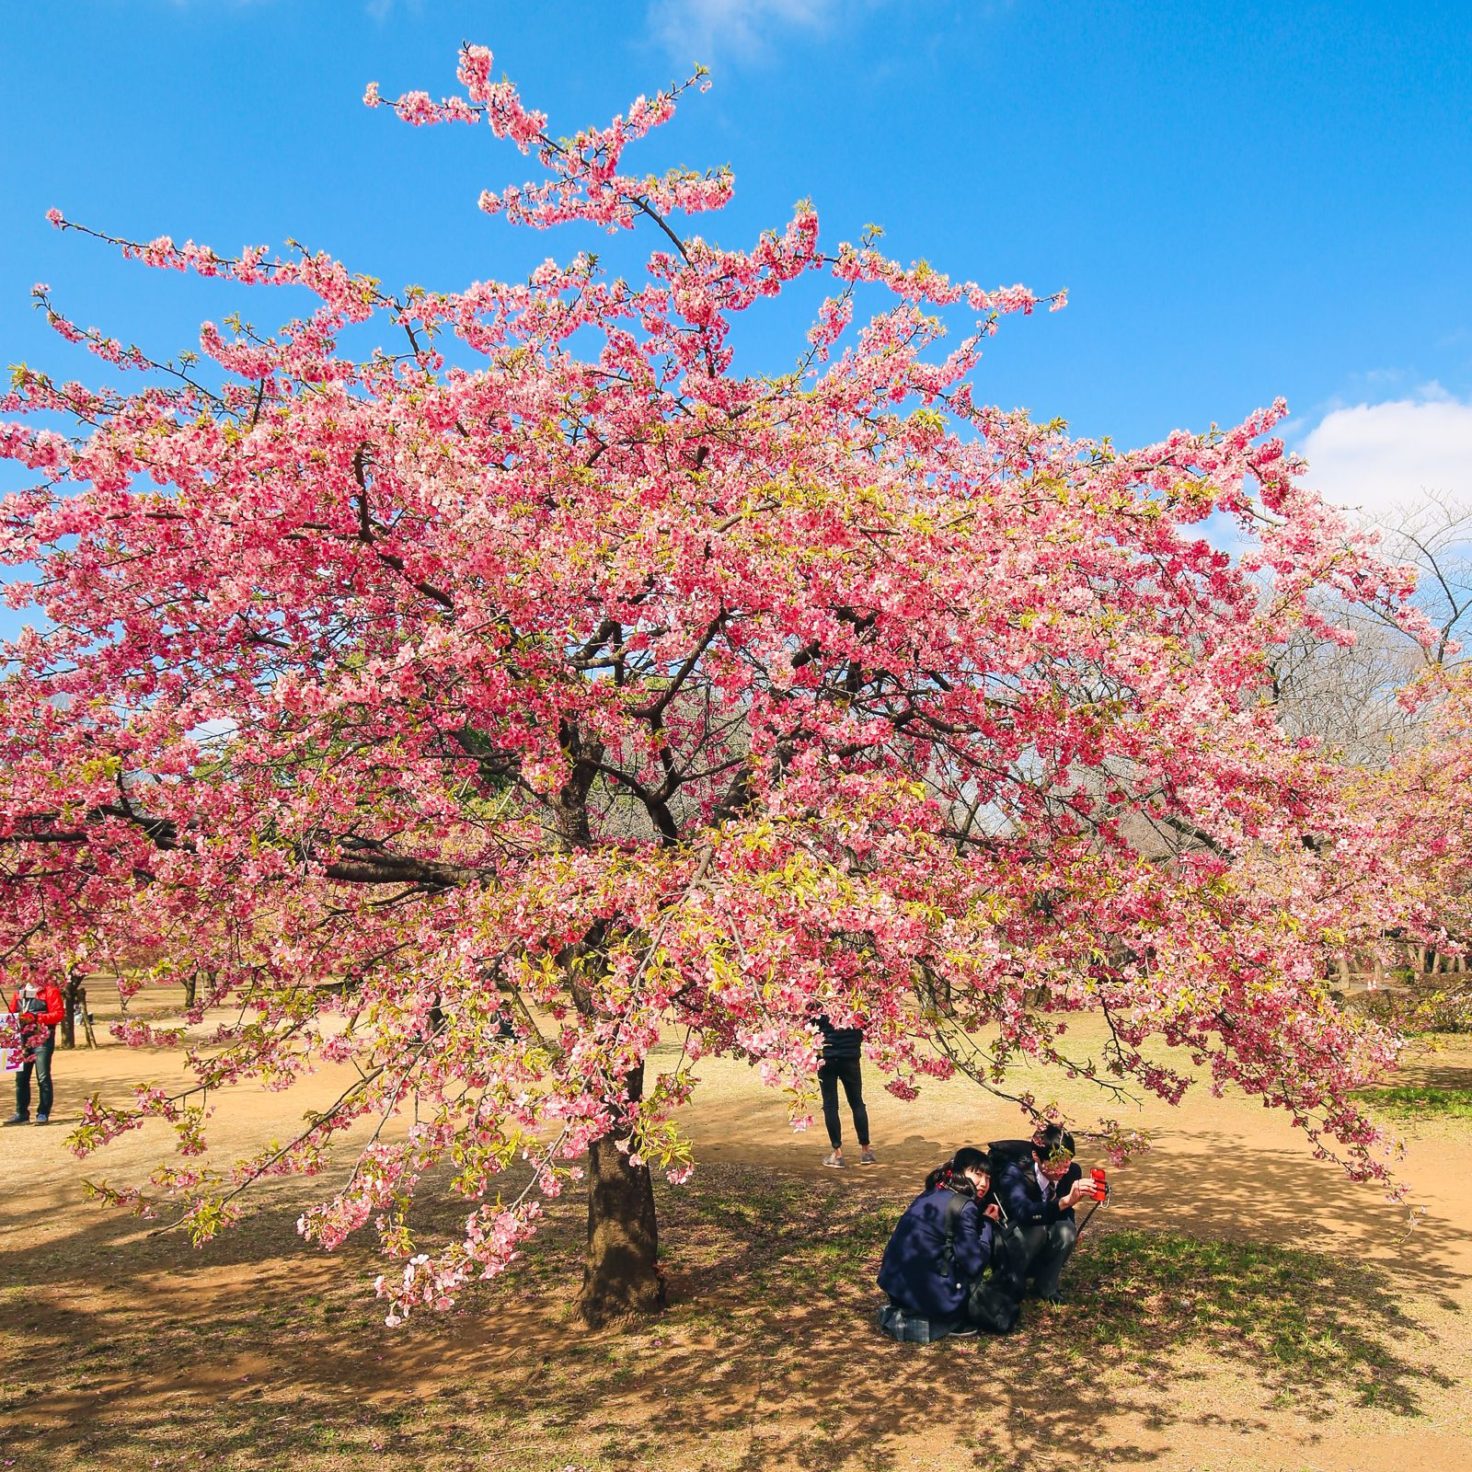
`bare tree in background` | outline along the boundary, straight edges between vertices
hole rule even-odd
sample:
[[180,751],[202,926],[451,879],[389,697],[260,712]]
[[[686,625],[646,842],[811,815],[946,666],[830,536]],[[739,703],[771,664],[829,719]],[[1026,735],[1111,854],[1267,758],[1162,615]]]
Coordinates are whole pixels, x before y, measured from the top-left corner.
[[[1472,500],[1446,493],[1426,492],[1420,500],[1375,523],[1384,535],[1383,547],[1389,558],[1415,565],[1421,573],[1416,600],[1437,631],[1437,640],[1428,651],[1411,644],[1424,661],[1454,669],[1468,657],[1468,651],[1453,649],[1472,633]],[[1393,625],[1387,625],[1404,643],[1413,643]]]
[[[1430,493],[1370,522],[1380,533],[1386,559],[1414,565],[1420,573],[1415,601],[1436,631],[1430,646],[1423,646],[1393,622],[1361,609],[1335,609],[1334,620],[1354,632],[1354,643],[1343,646],[1304,630],[1298,631],[1273,662],[1271,695],[1281,724],[1293,734],[1311,737],[1350,766],[1377,770],[1426,742],[1436,701],[1402,705],[1400,691],[1434,667],[1450,671],[1472,659],[1472,501],[1445,493]],[[1472,1025],[1472,991],[1467,938],[1454,916],[1463,912],[1464,897],[1451,895],[1442,923],[1449,933],[1436,943],[1396,931],[1387,933],[1379,952],[1335,955],[1330,970],[1349,991],[1353,976],[1375,988],[1361,1000],[1377,1015],[1409,1029],[1462,1030]]]
[[1401,689],[1433,665],[1453,669],[1470,656],[1465,646],[1472,637],[1472,502],[1447,493],[1427,492],[1418,500],[1370,522],[1382,535],[1386,559],[1414,565],[1420,574],[1415,602],[1426,614],[1437,634],[1430,648],[1424,648],[1392,622],[1361,610],[1337,612],[1336,620],[1353,631],[1356,641],[1347,648],[1300,630],[1272,664],[1272,694],[1282,724],[1295,734],[1310,736],[1354,766],[1382,766],[1394,752],[1416,742],[1424,712],[1404,709],[1397,697]]

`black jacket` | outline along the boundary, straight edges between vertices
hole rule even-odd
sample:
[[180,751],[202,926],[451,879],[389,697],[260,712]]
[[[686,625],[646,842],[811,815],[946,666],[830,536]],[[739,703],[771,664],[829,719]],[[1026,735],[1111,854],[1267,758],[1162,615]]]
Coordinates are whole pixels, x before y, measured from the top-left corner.
[[1048,1226],[1062,1219],[1075,1220],[1073,1207],[1061,1212],[1057,1203],[1081,1177],[1081,1168],[1074,1162],[1046,1200],[1036,1177],[1031,1154],[1025,1159],[1010,1158],[1002,1169],[994,1184],[994,1192],[1006,1214],[1007,1225],[1014,1227]]
[[823,1037],[822,1058],[824,1062],[861,1058],[861,1047],[864,1035],[862,1029],[856,1027],[835,1028],[825,1014],[816,1020]]

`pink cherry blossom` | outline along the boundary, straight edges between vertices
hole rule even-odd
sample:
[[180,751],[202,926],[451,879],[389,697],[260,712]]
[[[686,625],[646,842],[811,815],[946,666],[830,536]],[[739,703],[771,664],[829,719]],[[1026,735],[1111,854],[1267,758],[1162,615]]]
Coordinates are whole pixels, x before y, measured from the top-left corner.
[[[319,252],[131,242],[49,215],[145,267],[210,276],[225,308],[175,360],[73,323],[37,288],[52,327],[105,365],[97,387],[20,370],[0,404],[0,449],[31,481],[0,504],[6,599],[36,624],[6,646],[0,721],[0,952],[20,981],[79,965],[145,980],[196,979],[186,1091],[143,1090],[130,1108],[90,1104],[71,1140],[84,1153],[151,1118],[168,1124],[187,1163],[103,1197],[128,1207],[171,1197],[199,1238],[228,1222],[255,1180],[317,1173],[348,1147],[348,1178],[298,1223],[325,1250],[370,1227],[394,1265],[379,1282],[391,1325],[506,1270],[566,1182],[620,1183],[647,1200],[652,1169],[684,1182],[693,1156],[677,1122],[707,1053],[737,1056],[809,1118],[817,1013],[866,1027],[868,1059],[902,1100],[958,1070],[1006,1096],[1019,1060],[1179,1100],[1191,1078],[1150,1048],[1171,1043],[1209,1078],[1281,1108],[1357,1176],[1385,1175],[1378,1139],[1350,1092],[1394,1061],[1397,1039],[1336,1009],[1322,982],[1327,952],[1425,919],[1440,855],[1411,843],[1412,771],[1366,798],[1325,755],[1280,732],[1268,700],[1270,654],[1300,627],[1332,637],[1331,596],[1399,617],[1409,582],[1307,487],[1277,439],[1281,402],[1236,425],[1129,450],[976,402],[970,377],[1001,316],[1062,306],[1064,294],[982,286],[856,243],[825,244],[811,204],[745,246],[718,246],[676,227],[732,198],[730,171],[629,173],[624,154],[669,120],[700,76],[563,140],[468,46],[452,99],[411,91],[384,105],[413,125],[481,121],[536,162],[538,179],[484,193],[482,207],[517,224],[647,230],[651,253],[641,278],[608,277],[589,254],[549,260],[526,281],[395,291]],[[350,1083],[292,1139],[226,1165],[201,1158],[216,1092],[233,1084],[289,1089],[322,1065],[353,1064]],[[735,373],[729,336],[740,313],[814,275],[833,282],[815,320],[794,322],[790,371]],[[418,1183],[441,1164],[472,1210],[453,1239],[420,1246],[410,1219]],[[225,298],[277,287],[291,317],[272,335],[249,330]],[[1111,1046],[1097,1058],[1072,1052],[1066,1019],[1086,1010],[1106,1018]],[[1234,562],[1202,533],[1209,517],[1234,518],[1249,548]],[[133,1023],[120,1036],[144,1046],[167,1034]]]

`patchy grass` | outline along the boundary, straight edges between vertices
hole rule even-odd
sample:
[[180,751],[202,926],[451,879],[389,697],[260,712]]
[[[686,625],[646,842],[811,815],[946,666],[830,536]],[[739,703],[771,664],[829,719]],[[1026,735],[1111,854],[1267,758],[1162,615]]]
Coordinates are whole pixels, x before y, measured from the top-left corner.
[[1403,1119],[1448,1118],[1453,1119],[1472,1119],[1472,1088],[1438,1086],[1426,1084],[1408,1084],[1357,1092],[1355,1098],[1371,1108],[1393,1117]]
[[1121,1231],[1098,1238],[1080,1253],[1072,1274],[1075,1302],[1088,1306],[1081,1332],[1086,1342],[1142,1367],[1163,1366],[1162,1354],[1192,1343],[1249,1363],[1257,1379],[1274,1390],[1274,1404],[1319,1412],[1340,1393],[1358,1403],[1408,1415],[1418,1413],[1417,1379],[1392,1346],[1396,1335],[1415,1328],[1386,1273],[1340,1257],[1261,1244],[1215,1242],[1165,1233]]
[[[517,1271],[448,1315],[417,1317],[389,1336],[363,1282],[376,1268],[370,1249],[344,1248],[345,1263],[330,1265],[294,1246],[288,1210],[252,1217],[228,1243],[182,1259],[176,1244],[146,1239],[115,1250],[113,1274],[98,1282],[84,1236],[55,1244],[41,1282],[0,1291],[0,1348],[15,1349],[0,1404],[13,1425],[5,1440],[19,1467],[82,1468],[378,1472],[387,1457],[426,1472],[663,1469],[864,1467],[879,1472],[908,1465],[938,1426],[971,1427],[981,1385],[1009,1442],[978,1441],[979,1466],[1060,1470],[1100,1420],[1130,1405],[1157,1426],[1170,1423],[1188,1382],[1262,1386],[1263,1404],[1322,1420],[1357,1403],[1408,1416],[1438,1380],[1396,1348],[1413,1325],[1387,1273],[1329,1255],[1128,1230],[1086,1235],[1065,1280],[1073,1302],[1057,1308],[1030,1302],[1014,1336],[917,1346],[891,1344],[872,1327],[878,1260],[903,1200],[878,1201],[844,1181],[796,1179],[753,1168],[709,1166],[687,1188],[660,1190],[672,1309],[666,1317],[589,1335],[571,1322],[583,1217],[576,1203],[559,1205]],[[463,1208],[443,1203],[447,1228]],[[1037,1385],[1062,1387],[1039,1402]]]
[[[1339,1396],[1404,1415],[1417,1412],[1417,1379],[1392,1348],[1393,1337],[1415,1326],[1404,1310],[1400,1288],[1382,1270],[1336,1256],[1255,1243],[1219,1242],[1160,1232],[1118,1231],[1086,1236],[1068,1274],[1071,1303],[1057,1310],[1029,1303],[1021,1332],[1004,1341],[985,1341],[988,1360],[998,1364],[1003,1353],[1021,1369],[1036,1351],[1039,1316],[1066,1322],[1070,1358],[1083,1359],[1107,1350],[1110,1364],[1135,1373],[1170,1374],[1169,1357],[1185,1347],[1248,1362],[1254,1377],[1275,1389],[1275,1403],[1315,1414]],[[745,1302],[741,1316],[776,1315],[804,1300],[830,1301],[870,1287],[897,1211],[858,1204],[840,1188],[769,1180],[732,1183],[735,1192],[693,1193],[685,1208],[701,1222],[740,1220],[754,1233],[760,1255],[738,1279]],[[685,1251],[700,1253],[699,1238],[686,1224],[679,1233]],[[678,1218],[679,1204],[670,1202],[665,1212]],[[725,1305],[711,1312],[730,1316]]]

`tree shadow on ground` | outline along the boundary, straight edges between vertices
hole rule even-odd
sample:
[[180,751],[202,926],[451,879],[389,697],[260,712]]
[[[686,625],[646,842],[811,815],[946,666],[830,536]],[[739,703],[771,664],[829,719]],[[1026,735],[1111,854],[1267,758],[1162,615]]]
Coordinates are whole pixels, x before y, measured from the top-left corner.
[[1439,1089],[1472,1089],[1472,1067],[1447,1063],[1425,1062],[1410,1062],[1401,1066],[1387,1082],[1391,1085],[1419,1085]]
[[[367,1246],[347,1248],[336,1265],[301,1249],[287,1192],[199,1253],[173,1237],[137,1237],[137,1223],[89,1216],[37,1259],[0,1255],[0,1281],[24,1284],[2,1296],[9,1356],[0,1408],[17,1426],[9,1440],[44,1466],[187,1466],[203,1446],[212,1468],[380,1464],[385,1454],[417,1468],[459,1467],[493,1454],[499,1467],[896,1468],[915,1454],[964,1453],[982,1468],[1074,1468],[1107,1419],[1111,1460],[1148,1465],[1171,1427],[1247,1431],[1262,1426],[1256,1414],[1189,1410],[1181,1392],[1208,1362],[1235,1380],[1256,1381],[1312,1419],[1367,1400],[1397,1415],[1412,1415],[1436,1375],[1403,1348],[1414,1325],[1403,1295],[1446,1287],[1434,1262],[1408,1274],[1326,1254],[1205,1239],[1195,1232],[1088,1231],[1071,1271],[1076,1307],[1029,1304],[1017,1335],[917,1346],[892,1344],[873,1328],[874,1276],[887,1234],[914,1185],[853,1191],[849,1181],[725,1164],[705,1167],[690,1187],[660,1192],[672,1308],[666,1319],[588,1335],[572,1325],[570,1303],[582,1241],[578,1205],[560,1201],[523,1265],[449,1315],[418,1318],[388,1337],[362,1284],[380,1265]],[[441,1196],[428,1209],[428,1229],[454,1230],[465,1205]]]
[[[1376,1185],[1354,1183],[1305,1159],[1301,1150],[1261,1148],[1245,1153],[1233,1135],[1195,1129],[1188,1138],[1160,1130],[1151,1169],[1123,1172],[1111,1226],[1184,1234],[1208,1241],[1227,1243],[1274,1243],[1290,1247],[1311,1246],[1328,1257],[1378,1263],[1391,1278],[1400,1294],[1422,1296],[1447,1312],[1460,1312],[1467,1282],[1457,1263],[1465,1254],[1469,1237],[1466,1227],[1438,1213],[1390,1200]],[[1189,1159],[1171,1158],[1178,1143],[1189,1143],[1195,1151]]]

